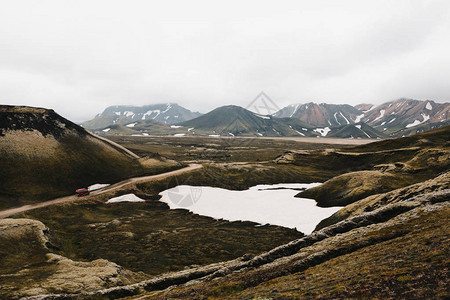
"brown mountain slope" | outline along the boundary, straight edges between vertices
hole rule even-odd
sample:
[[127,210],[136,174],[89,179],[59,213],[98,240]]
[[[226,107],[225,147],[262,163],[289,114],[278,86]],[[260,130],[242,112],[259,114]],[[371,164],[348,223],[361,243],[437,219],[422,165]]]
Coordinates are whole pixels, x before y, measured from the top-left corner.
[[72,193],[77,188],[97,183],[108,183],[149,172],[155,172],[150,165],[143,166],[135,154],[116,144],[93,135],[77,125],[61,117],[52,110],[27,107],[0,106],[0,208],[15,206],[26,203],[34,203]]

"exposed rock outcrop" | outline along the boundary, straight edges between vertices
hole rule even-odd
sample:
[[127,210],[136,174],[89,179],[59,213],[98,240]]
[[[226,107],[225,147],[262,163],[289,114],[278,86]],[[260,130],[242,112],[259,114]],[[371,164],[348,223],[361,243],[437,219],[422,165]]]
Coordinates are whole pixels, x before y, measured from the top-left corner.
[[53,237],[49,229],[40,221],[28,219],[0,219],[0,263],[2,267],[0,274],[0,294],[12,299],[29,296],[42,295],[50,293],[80,293],[88,291],[93,291],[114,286],[131,284],[149,278],[143,273],[135,273],[105,259],[99,259],[89,262],[74,261],[51,252],[57,247],[52,244]]

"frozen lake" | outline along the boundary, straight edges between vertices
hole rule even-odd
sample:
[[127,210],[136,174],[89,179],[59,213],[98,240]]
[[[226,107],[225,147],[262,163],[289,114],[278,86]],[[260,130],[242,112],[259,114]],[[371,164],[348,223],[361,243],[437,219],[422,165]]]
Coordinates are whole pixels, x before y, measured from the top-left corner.
[[306,234],[311,233],[320,221],[330,216],[343,207],[322,208],[317,206],[314,200],[294,197],[300,190],[309,188],[320,185],[319,183],[313,183],[311,184],[292,184],[258,185],[243,191],[236,191],[211,187],[205,187],[182,185],[164,191],[160,193],[162,197],[160,201],[167,203],[171,209],[183,208],[200,215],[209,216],[218,219],[223,219],[231,221],[251,221],[262,224],[269,224],[282,226],[290,228],[294,228]]

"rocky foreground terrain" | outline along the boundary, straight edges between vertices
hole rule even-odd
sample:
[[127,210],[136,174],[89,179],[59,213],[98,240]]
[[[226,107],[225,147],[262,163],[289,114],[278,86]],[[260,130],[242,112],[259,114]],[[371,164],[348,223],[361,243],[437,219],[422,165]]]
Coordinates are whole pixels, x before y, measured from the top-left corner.
[[[17,296],[40,295],[29,299],[106,299],[136,296],[140,299],[191,298],[209,298],[252,299],[258,296],[269,298],[312,297],[332,298],[337,297],[371,297],[392,298],[402,297],[423,298],[448,296],[448,262],[450,231],[447,225],[450,211],[450,172],[446,172],[435,179],[364,199],[340,213],[342,219],[309,235],[256,256],[246,256],[233,260],[161,275],[151,278],[142,273],[135,273],[102,259],[89,262],[77,262],[52,253],[51,233],[42,222],[26,219],[0,220],[2,246],[28,243],[30,248],[24,260],[29,259],[37,253],[45,253],[47,261],[39,267],[32,264],[28,268],[41,268],[37,274],[35,269],[31,274],[43,276],[40,281],[25,285],[18,290],[16,285],[2,284],[2,290],[12,289]],[[25,267],[19,274],[10,274],[19,278],[32,271]]]
[[[0,261],[3,268],[0,278],[0,294],[8,298],[49,299],[175,299],[245,299],[338,298],[446,298],[450,296],[448,275],[450,231],[448,224],[450,213],[449,126],[441,129],[402,139],[385,141],[341,150],[290,151],[277,157],[266,172],[254,171],[261,179],[271,169],[296,168],[304,173],[320,172],[321,168],[331,170],[335,175],[319,187],[299,193],[317,199],[319,205],[326,206],[339,204],[345,207],[320,223],[312,234],[299,237],[272,249],[210,264],[188,265],[177,271],[150,274],[135,268],[133,249],[139,249],[138,245],[119,248],[119,253],[111,252],[119,245],[133,245],[140,235],[131,227],[136,217],[142,222],[145,212],[152,213],[158,203],[152,200],[165,185],[140,184],[131,188],[148,199],[149,209],[146,204],[134,212],[118,207],[112,213],[103,203],[107,197],[73,205],[32,213],[33,219],[24,217],[0,220]],[[110,258],[82,259],[76,255],[84,242],[71,233],[71,239],[76,239],[76,244],[64,239],[61,232],[68,234],[70,230],[88,235],[108,245]],[[231,170],[228,164],[211,164],[189,176],[196,184],[214,183],[201,175],[219,168],[225,182],[247,176],[251,165]],[[102,218],[108,211],[117,217],[109,222],[77,225],[79,219],[92,220]],[[193,227],[180,227],[171,235],[191,239]],[[168,222],[181,217],[183,211],[173,211]],[[166,233],[165,238],[154,240],[157,245],[167,242],[170,235]],[[134,270],[117,264],[118,258]],[[60,227],[59,219],[63,220],[67,230]],[[153,218],[164,213],[158,210]],[[316,158],[316,163],[304,164]],[[152,251],[150,242],[145,249]],[[91,252],[99,247],[91,245]],[[279,230],[272,238],[282,234]]]

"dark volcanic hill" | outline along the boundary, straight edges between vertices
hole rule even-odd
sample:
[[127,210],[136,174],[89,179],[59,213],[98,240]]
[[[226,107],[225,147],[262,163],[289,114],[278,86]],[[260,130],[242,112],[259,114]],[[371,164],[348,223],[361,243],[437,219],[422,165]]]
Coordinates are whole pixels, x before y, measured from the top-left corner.
[[319,135],[311,131],[312,127],[298,120],[289,118],[278,118],[271,116],[257,114],[238,106],[231,105],[217,108],[206,114],[192,120],[180,123],[178,125],[192,128],[197,133],[225,136],[314,136]]
[[106,127],[117,124],[124,125],[141,120],[154,120],[166,124],[173,124],[189,120],[197,117],[201,115],[201,113],[191,111],[177,104],[171,103],[164,104],[160,104],[141,106],[111,106],[106,108],[104,112],[98,115],[93,119],[82,124],[84,127],[90,130],[106,128]]
[[336,127],[332,127],[330,132],[326,137],[349,138],[365,138],[363,139],[372,138],[387,138],[388,136],[382,132],[377,130],[363,122],[355,124],[350,124]]
[[52,110],[40,108],[8,106],[2,105],[0,111],[0,207],[14,206],[23,203],[37,202],[63,195],[73,193],[75,189],[97,183],[109,183],[133,176],[142,174],[145,170],[135,154],[117,144],[96,136],[59,115]]

